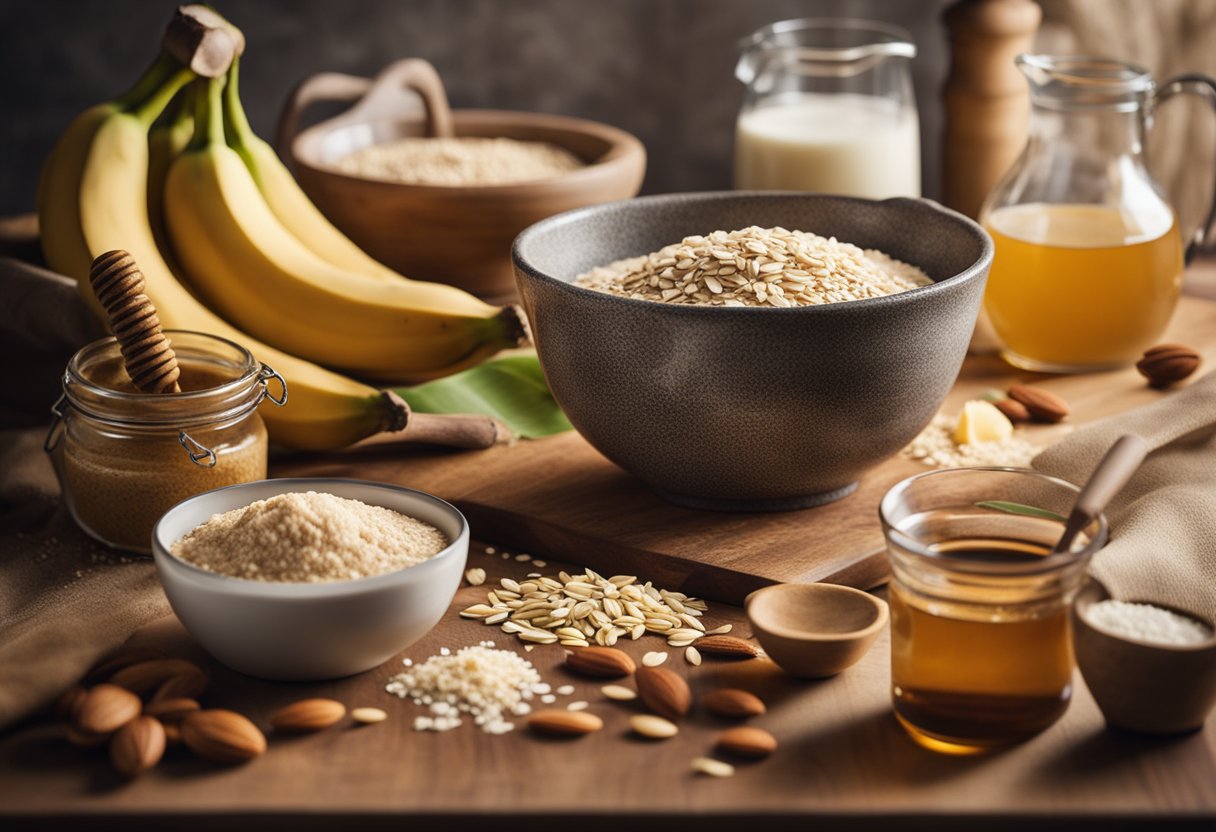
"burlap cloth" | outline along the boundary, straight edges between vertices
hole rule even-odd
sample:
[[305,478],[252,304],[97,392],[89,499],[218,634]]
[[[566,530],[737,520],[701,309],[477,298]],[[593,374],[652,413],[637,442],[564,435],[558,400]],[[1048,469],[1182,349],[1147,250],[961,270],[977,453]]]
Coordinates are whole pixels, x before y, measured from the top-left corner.
[[[136,629],[170,612],[150,561],[120,558],[96,546],[77,530],[61,505],[58,485],[42,446],[50,405],[58,395],[58,376],[73,350],[97,335],[97,328],[68,280],[0,256],[0,344],[16,383],[0,387],[0,729],[43,706],[76,681],[97,658],[121,644]],[[1095,558],[1093,571],[1115,595],[1181,606],[1216,619],[1216,373],[1154,404],[1078,431],[1034,460],[1036,468],[1075,481],[1084,478],[1115,437],[1130,430],[1146,437],[1154,452],[1110,512],[1113,542]]]

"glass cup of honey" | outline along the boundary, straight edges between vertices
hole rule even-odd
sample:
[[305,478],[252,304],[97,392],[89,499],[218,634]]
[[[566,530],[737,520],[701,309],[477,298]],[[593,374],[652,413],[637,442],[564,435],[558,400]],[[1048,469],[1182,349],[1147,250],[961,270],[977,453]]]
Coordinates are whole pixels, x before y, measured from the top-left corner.
[[1024,468],[964,468],[933,471],[906,479],[886,493],[879,508],[892,570],[890,596],[893,705],[896,717],[916,742],[932,750],[954,754],[977,754],[1014,744],[1042,732],[1065,712],[1071,697],[1075,665],[1069,611],[1090,559],[1107,541],[1107,523],[1101,515],[1079,534],[1068,552],[1053,552],[1079,489],[1071,483]]

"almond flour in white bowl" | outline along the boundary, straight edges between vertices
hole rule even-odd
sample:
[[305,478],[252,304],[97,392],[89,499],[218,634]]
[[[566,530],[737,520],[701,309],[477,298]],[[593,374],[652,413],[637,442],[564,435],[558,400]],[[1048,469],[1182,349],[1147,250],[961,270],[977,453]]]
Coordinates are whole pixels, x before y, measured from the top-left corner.
[[[376,667],[427,634],[449,609],[467,564],[469,525],[457,508],[427,493],[383,483],[333,478],[286,478],[260,481],[208,491],[179,503],[163,516],[152,533],[152,547],[158,576],[175,613],[201,646],[229,667],[255,677],[284,680],[313,680],[346,676]],[[398,552],[389,541],[413,538],[401,531],[369,530],[355,522],[334,538],[343,544],[331,553],[341,553],[347,545],[360,550],[358,559],[340,558],[340,569],[387,570],[366,577],[300,581],[247,579],[209,570],[171,552],[177,544],[216,517],[289,494],[307,499],[308,492],[321,493],[412,519],[442,535],[441,549],[429,555],[431,546]],[[307,550],[325,537],[324,526],[295,522],[291,532],[269,546],[295,562],[308,563]],[[282,570],[264,553],[248,552],[263,574],[300,574],[294,566]],[[393,558],[367,557],[367,550],[382,546]],[[326,575],[323,562],[307,571]]]
[[214,573],[249,580],[300,583],[318,583],[366,578],[417,565],[443,550],[450,541],[435,526],[393,510],[322,492],[287,492],[214,516],[170,546],[172,554],[189,563]]

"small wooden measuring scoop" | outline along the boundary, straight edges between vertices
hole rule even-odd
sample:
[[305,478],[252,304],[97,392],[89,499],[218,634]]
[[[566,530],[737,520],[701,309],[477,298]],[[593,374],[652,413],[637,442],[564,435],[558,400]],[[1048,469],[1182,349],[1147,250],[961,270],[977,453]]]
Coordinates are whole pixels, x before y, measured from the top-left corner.
[[145,393],[180,393],[179,379],[180,371],[176,357],[168,339],[163,333],[156,309],[144,292],[145,280],[132,256],[124,250],[111,250],[97,257],[92,264],[89,278],[94,294],[105,310],[113,333],[119,343],[126,370],[137,389]]

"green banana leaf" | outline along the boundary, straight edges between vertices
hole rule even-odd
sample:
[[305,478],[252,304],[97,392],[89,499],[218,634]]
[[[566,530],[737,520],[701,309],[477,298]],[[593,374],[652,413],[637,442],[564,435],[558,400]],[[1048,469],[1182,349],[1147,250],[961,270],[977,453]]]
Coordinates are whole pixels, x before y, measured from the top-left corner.
[[394,389],[415,411],[429,413],[479,413],[494,416],[507,425],[516,435],[527,438],[537,438],[573,429],[549,391],[537,357],[533,353],[497,358],[451,376],[415,386]]

